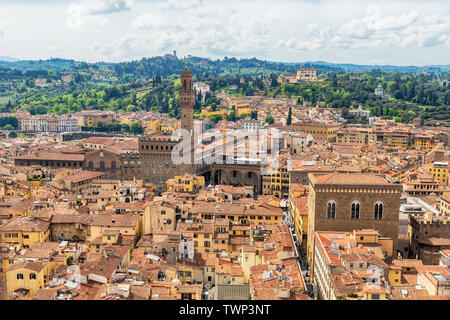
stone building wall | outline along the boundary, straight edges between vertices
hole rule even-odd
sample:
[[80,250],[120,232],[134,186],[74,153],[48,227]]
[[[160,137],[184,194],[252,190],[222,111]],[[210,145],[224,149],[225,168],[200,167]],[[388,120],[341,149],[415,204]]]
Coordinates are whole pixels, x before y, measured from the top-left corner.
[[[401,185],[387,185],[354,186],[348,185],[344,186],[340,185],[317,185],[311,187],[308,202],[309,211],[308,214],[308,247],[307,251],[310,267],[313,263],[314,243],[314,238],[313,236],[315,231],[338,231],[351,232],[356,229],[377,229],[383,237],[388,237],[393,239],[393,252],[397,253],[397,248],[399,216]],[[383,220],[374,220],[374,206],[377,201],[383,202]],[[336,219],[327,219],[327,203],[332,200],[336,203]],[[351,219],[351,207],[354,200],[360,202],[360,219]]]
[[88,152],[85,156],[84,165],[84,169],[92,171],[92,170],[104,172],[106,176],[103,176],[103,179],[121,179],[121,160],[120,155],[106,150],[94,150],[96,151]]

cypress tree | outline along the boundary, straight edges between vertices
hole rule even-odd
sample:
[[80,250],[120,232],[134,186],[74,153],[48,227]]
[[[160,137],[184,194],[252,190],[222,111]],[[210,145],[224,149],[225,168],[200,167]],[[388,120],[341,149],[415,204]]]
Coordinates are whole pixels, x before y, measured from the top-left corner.
[[287,125],[291,125],[292,119],[292,107],[289,107],[289,110],[287,120]]

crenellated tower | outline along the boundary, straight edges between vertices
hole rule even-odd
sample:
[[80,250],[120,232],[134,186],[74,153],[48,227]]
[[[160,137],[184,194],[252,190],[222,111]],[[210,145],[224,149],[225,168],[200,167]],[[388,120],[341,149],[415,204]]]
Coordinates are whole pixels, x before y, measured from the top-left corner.
[[179,100],[181,119],[181,128],[188,130],[193,136],[193,128],[194,130],[193,121],[193,109],[195,102],[195,92],[193,88],[192,79],[192,71],[187,69],[187,64],[185,70],[181,70],[181,87],[179,93]]

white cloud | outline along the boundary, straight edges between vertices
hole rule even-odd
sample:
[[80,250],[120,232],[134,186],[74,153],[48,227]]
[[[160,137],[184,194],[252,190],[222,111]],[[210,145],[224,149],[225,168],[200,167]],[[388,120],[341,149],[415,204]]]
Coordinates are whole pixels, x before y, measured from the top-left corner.
[[[267,22],[276,20],[279,16],[273,11],[260,18],[255,18],[243,15],[232,9],[219,8],[215,9],[196,8],[186,10],[174,19],[167,16],[163,13],[153,14],[145,13],[132,20],[131,27],[135,32],[132,36],[128,36],[115,44],[118,51],[138,54],[142,50],[140,46],[151,46],[152,51],[161,52],[175,48],[182,48],[186,50],[201,52],[210,55],[234,55],[238,56],[265,51],[271,45],[269,28]],[[140,35],[139,30],[147,32]]]
[[279,14],[277,12],[271,11],[269,13],[268,11],[267,18],[267,22],[272,22],[278,19],[279,18]]
[[424,18],[424,24],[414,25],[409,27],[404,30],[406,37],[402,40],[401,45],[403,47],[410,47],[414,46],[423,47],[430,47],[438,45],[447,43],[450,39],[450,14],[445,15],[439,14],[435,14]]
[[393,31],[405,28],[417,21],[418,14],[415,10],[407,14],[392,15],[383,17],[381,15],[379,7],[375,6],[370,6],[367,10],[367,15],[361,18],[357,18],[346,24],[342,25],[339,32],[341,36],[359,39],[367,39],[381,33],[378,31]]
[[16,19],[16,20],[0,22],[0,38],[4,37],[9,31],[10,30],[14,29],[20,24],[19,20]]
[[429,47],[444,44],[449,40],[450,29],[449,25],[450,15],[435,14],[430,16],[428,15],[421,16],[414,10],[406,14],[398,14],[382,16],[379,7],[375,6],[368,6],[366,15],[358,18],[353,19],[337,28],[332,29],[327,26],[321,27],[317,25],[309,25],[307,29],[307,38],[300,40],[291,38],[287,41],[279,41],[276,47],[287,48],[292,51],[312,51],[327,48],[354,49],[397,47]]
[[86,23],[89,21],[101,26],[105,26],[109,21],[104,15],[127,10],[130,10],[133,4],[133,0],[86,0],[82,1],[78,1],[73,3],[67,8],[67,12],[69,15],[66,21],[67,28],[75,30],[79,29]]
[[170,24],[166,17],[159,15],[154,15],[147,13],[146,13],[139,16],[134,20],[132,21],[131,25],[133,30],[144,29],[159,29],[165,27],[170,27],[171,23]]
[[[179,56],[192,55],[215,58],[226,56],[247,57],[255,56],[263,59],[294,62],[311,60],[342,61],[357,63],[375,63],[378,58],[389,64],[448,64],[450,7],[447,0],[432,0],[428,1],[410,0],[395,1],[391,0],[366,1],[344,0],[304,0],[300,1],[284,0],[271,1],[267,0],[177,0],[138,0],[132,1],[67,0],[26,1],[28,5],[22,6],[24,0],[1,0],[0,21],[0,46],[3,55],[29,59],[36,59],[54,56],[89,61],[118,61],[158,55],[177,50]],[[68,27],[81,29],[67,36]],[[10,20],[18,19],[21,23],[16,27],[12,26]],[[379,7],[368,7],[368,4],[375,4]],[[58,44],[62,49],[50,46]]]
[[162,3],[158,3],[157,7],[165,9],[190,9],[195,8],[203,4],[203,0],[167,0]]

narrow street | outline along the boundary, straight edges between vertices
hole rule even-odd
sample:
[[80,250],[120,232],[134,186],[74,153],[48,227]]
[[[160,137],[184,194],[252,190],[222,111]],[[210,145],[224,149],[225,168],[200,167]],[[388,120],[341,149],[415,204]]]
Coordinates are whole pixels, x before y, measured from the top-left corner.
[[310,281],[307,275],[308,268],[306,260],[303,255],[301,248],[301,243],[298,241],[297,236],[294,231],[294,224],[291,216],[289,212],[288,208],[283,208],[284,212],[282,218],[282,223],[287,225],[289,228],[290,234],[296,249],[297,257],[305,283],[306,289],[306,293],[312,298],[314,297],[313,290],[313,285]]

